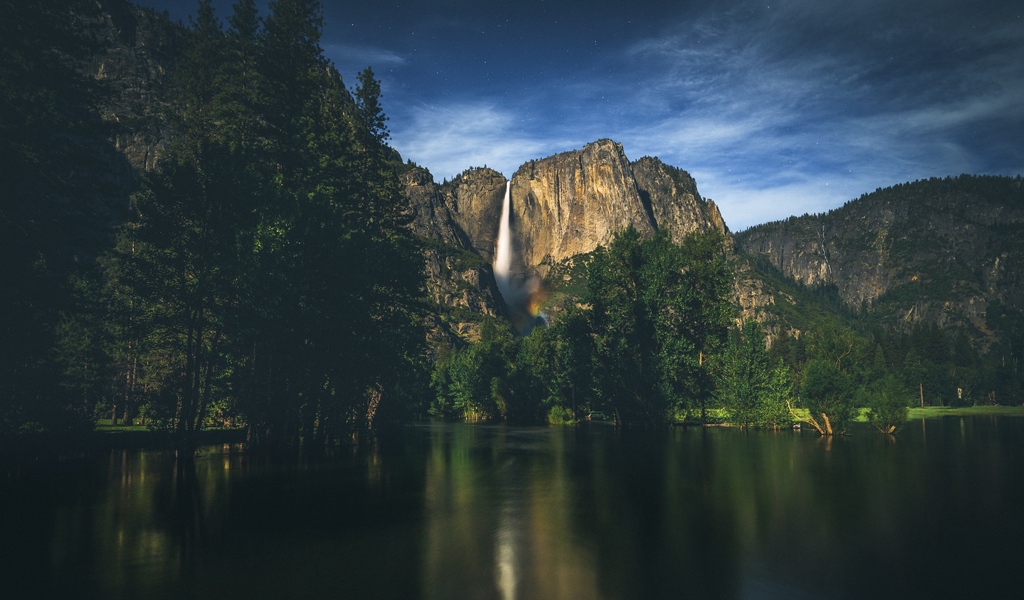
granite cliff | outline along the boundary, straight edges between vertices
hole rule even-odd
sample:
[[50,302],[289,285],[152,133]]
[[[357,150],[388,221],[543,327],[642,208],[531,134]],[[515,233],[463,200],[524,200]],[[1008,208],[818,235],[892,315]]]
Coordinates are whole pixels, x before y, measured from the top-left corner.
[[167,106],[171,71],[183,47],[184,29],[152,10],[141,8],[123,0],[102,0],[96,3],[102,8],[99,14],[84,21],[83,26],[98,43],[96,52],[80,61],[80,70],[98,82],[104,91],[98,109],[112,142],[134,171],[147,171],[155,168],[174,135],[162,113]]
[[[458,185],[439,186],[425,169],[414,167],[405,170],[401,177],[405,197],[409,201],[410,226],[423,243],[423,249],[427,294],[436,309],[430,317],[431,334],[435,339],[456,337],[473,340],[478,338],[480,317],[504,314],[500,296],[496,288],[488,254],[486,260],[473,250],[471,239],[457,221],[452,207],[458,207]],[[469,193],[462,216],[473,235],[495,238],[498,217],[466,220],[466,214],[471,210],[475,196]],[[477,186],[470,184],[465,190],[480,190]],[[493,178],[486,174],[482,174],[484,181]]]
[[[512,176],[511,201],[513,236],[521,269],[535,270],[589,252],[611,241],[615,234],[631,226],[645,236],[665,227],[676,240],[696,230],[718,229],[724,233],[727,229],[715,204],[700,197],[693,179],[684,171],[665,165],[658,158],[645,157],[633,163],[626,158],[621,145],[610,140],[599,140],[580,149],[524,163]],[[492,169],[468,169],[439,190],[466,246],[488,262],[492,261],[506,179]]]
[[[691,176],[650,156],[631,163],[619,143],[601,139],[577,150],[526,162],[511,177],[511,229],[515,260],[512,269],[521,277],[545,277],[553,267],[608,244],[618,232],[632,226],[645,236],[665,228],[676,241],[693,232],[713,229],[729,234],[715,203],[701,197]],[[434,300],[446,306],[477,311],[486,314],[509,314],[493,284],[492,265],[506,183],[505,176],[489,168],[472,168],[442,185],[437,185],[423,169],[412,169],[402,177],[414,217],[413,228],[420,237],[479,256],[482,264],[456,273],[448,262],[442,269],[437,256],[427,255],[429,287]],[[460,323],[453,327],[458,331],[472,331],[470,324]]]
[[[10,197],[23,199],[17,210],[31,222],[64,228],[57,240],[48,240],[44,251],[72,270],[77,261],[90,261],[109,246],[115,226],[123,220],[128,198],[137,185],[139,172],[154,168],[172,136],[165,124],[169,71],[180,48],[183,29],[151,10],[141,9],[124,0],[61,1],[12,5],[3,28],[3,60],[11,60],[0,71],[4,91],[0,159],[11,174],[6,183]],[[29,230],[15,226],[25,236]]]
[[532,269],[544,264],[554,264],[595,249],[610,242],[615,234],[631,226],[644,235],[651,235],[656,227],[650,213],[642,202],[631,167],[620,145],[609,140],[603,140],[586,145],[582,150],[563,153],[523,164],[512,177],[511,198],[511,225],[518,256],[525,268]]
[[505,176],[489,168],[473,168],[465,171],[441,187],[441,193],[454,221],[461,232],[467,248],[471,249],[481,256],[488,264],[492,264],[498,233],[498,229],[506,183]]
[[666,165],[656,158],[645,157],[633,163],[628,160],[621,145],[610,140],[599,140],[580,149],[525,163],[513,174],[511,187],[512,227],[523,268],[536,269],[591,252],[599,246],[608,244],[617,233],[631,226],[645,236],[664,228],[677,240],[692,232],[713,229],[728,232],[715,204],[701,198],[691,177],[685,172]]

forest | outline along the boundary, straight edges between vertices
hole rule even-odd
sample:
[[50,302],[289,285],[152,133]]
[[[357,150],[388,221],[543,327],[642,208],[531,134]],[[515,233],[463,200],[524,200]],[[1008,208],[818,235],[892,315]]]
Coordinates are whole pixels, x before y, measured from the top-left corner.
[[[141,424],[169,434],[180,454],[194,451],[200,431],[213,427],[244,428],[252,447],[329,446],[417,419],[432,418],[566,424],[605,419],[620,425],[729,424],[744,427],[788,428],[799,422],[827,436],[844,432],[862,407],[879,431],[892,434],[904,423],[908,406],[1022,402],[1018,364],[978,350],[966,336],[923,323],[908,329],[887,328],[833,304],[826,290],[794,290],[814,311],[798,337],[781,333],[769,347],[761,323],[738,321],[732,299],[735,258],[721,235],[695,233],[678,245],[662,232],[646,240],[630,229],[589,257],[579,292],[550,314],[550,325],[519,336],[502,318],[486,318],[477,342],[434,340],[425,322],[433,307],[425,294],[422,250],[433,242],[414,237],[398,177],[405,165],[391,147],[379,81],[368,67],[349,89],[319,47],[323,24],[318,1],[275,0],[262,18],[254,0],[239,0],[222,23],[209,0],[202,0],[184,38],[162,115],[176,135],[157,169],[143,174],[128,202],[113,218],[96,211],[95,200],[108,184],[95,142],[103,127],[93,112],[99,84],[79,74],[70,58],[90,44],[59,0],[11,4],[0,28],[0,159],[8,172],[0,221],[3,291],[0,300],[0,437],[42,432],[72,437],[103,423]],[[78,2],[75,15],[89,15],[90,2]]]

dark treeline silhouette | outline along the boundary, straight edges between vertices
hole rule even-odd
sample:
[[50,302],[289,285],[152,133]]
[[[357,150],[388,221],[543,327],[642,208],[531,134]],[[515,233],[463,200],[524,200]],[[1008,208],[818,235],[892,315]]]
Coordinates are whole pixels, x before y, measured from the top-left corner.
[[76,216],[66,206],[83,197],[72,178],[90,168],[86,154],[66,140],[75,129],[92,123],[84,80],[64,60],[73,50],[53,46],[52,40],[76,39],[72,19],[52,21],[52,15],[68,16],[67,3],[16,3],[18,14],[5,18],[3,74],[4,108],[3,162],[21,177],[10,183],[0,222],[5,253],[4,289],[0,424],[5,432],[91,427],[96,415],[170,430],[180,451],[191,452],[197,431],[212,424],[247,424],[253,444],[274,447],[298,442],[325,444],[381,424],[405,420],[425,383],[421,258],[407,224],[380,96],[380,87],[369,67],[350,91],[319,48],[322,24],[319,1],[276,0],[262,19],[253,0],[237,1],[224,29],[209,0],[202,0],[172,74],[167,125],[177,135],[155,171],[144,174],[124,223],[98,259],[69,268],[56,262],[63,231]]

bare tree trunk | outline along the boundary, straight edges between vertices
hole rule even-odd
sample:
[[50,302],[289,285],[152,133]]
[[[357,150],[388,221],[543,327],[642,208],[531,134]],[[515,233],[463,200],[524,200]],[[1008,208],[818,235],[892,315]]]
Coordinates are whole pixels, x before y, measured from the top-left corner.
[[[809,415],[805,418],[798,415],[792,407],[790,402],[788,399],[786,403],[790,413],[797,421],[809,424],[821,435],[831,435],[831,429],[826,434],[826,429],[821,426],[813,417]],[[828,425],[827,416],[826,418],[826,425]]]

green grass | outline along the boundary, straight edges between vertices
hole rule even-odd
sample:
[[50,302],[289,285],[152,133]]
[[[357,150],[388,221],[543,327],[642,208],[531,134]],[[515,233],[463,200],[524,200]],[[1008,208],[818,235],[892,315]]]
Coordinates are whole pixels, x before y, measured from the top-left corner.
[[[930,406],[922,408],[910,408],[908,414],[908,420],[915,420],[923,418],[937,418],[947,416],[1001,416],[1024,417],[1024,406],[986,406],[947,407],[939,406]],[[858,408],[854,422],[868,423],[868,408]],[[806,416],[807,408],[795,408],[796,412],[802,416]]]
[[126,425],[120,424],[116,425],[112,425],[108,422],[101,421],[96,423],[95,430],[99,432],[109,433],[124,432],[149,431],[151,427],[148,425]]
[[986,405],[984,406],[952,407],[935,406],[910,408],[908,419],[935,418],[947,416],[997,416],[1024,417],[1024,406],[994,406]]
[[[108,420],[103,420],[96,423],[95,427],[95,431],[101,433],[124,433],[141,432],[162,431],[158,429],[154,430],[151,424],[140,425],[140,424],[127,425],[121,424],[116,425],[111,425]],[[228,427],[208,425],[203,427],[203,431],[233,431],[245,429],[241,427]]]
[[[993,406],[986,405],[982,406],[951,407],[933,406],[921,408],[909,408],[908,420],[915,420],[925,418],[938,418],[946,416],[991,416],[1024,417],[1024,406]],[[713,422],[726,421],[728,416],[727,412],[722,409],[708,409],[709,420]],[[854,422],[868,423],[868,408],[858,408]],[[793,407],[799,417],[805,418],[810,414],[806,407]],[[676,418],[676,422],[682,423],[683,419]]]

